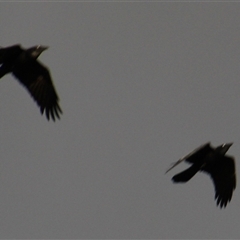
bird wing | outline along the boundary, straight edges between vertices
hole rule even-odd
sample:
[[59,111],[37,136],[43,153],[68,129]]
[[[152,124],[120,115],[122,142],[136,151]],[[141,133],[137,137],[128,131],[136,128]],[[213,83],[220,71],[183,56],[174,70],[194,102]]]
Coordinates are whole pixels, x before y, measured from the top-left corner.
[[204,144],[194,150],[185,156],[183,157],[171,166],[166,172],[166,173],[168,172],[183,161],[186,161],[190,163],[194,163],[199,159],[200,159],[204,158],[206,154],[210,151],[212,151],[212,149],[210,145],[210,142]]
[[0,48],[0,64],[2,64],[4,60],[4,55],[6,51],[5,52],[5,48]]
[[0,48],[0,64],[1,64],[6,61],[12,60],[14,58],[19,54],[20,54],[22,50],[21,46],[17,44],[18,45],[14,45],[9,47],[4,48]]
[[189,181],[200,169],[202,167],[198,164],[194,164],[187,169],[173,176],[172,181],[175,182],[181,182],[181,183]]
[[213,149],[211,147],[209,142],[205,144],[200,146],[184,157],[182,158],[185,160],[190,163],[194,163],[198,162],[198,160],[202,162],[202,159],[205,158],[206,155],[213,151]]
[[0,48],[0,78],[1,78],[6,74],[12,71],[13,63],[18,55],[24,50],[22,50],[20,45],[15,45],[8,47],[4,48]]
[[214,167],[206,169],[203,168],[203,171],[207,172],[211,177],[214,183],[215,191],[215,200],[217,201],[217,205],[220,205],[221,208],[226,207],[227,203],[231,200],[233,192],[236,187],[236,181],[235,164],[234,160],[232,157],[228,157],[224,156],[221,160],[217,161],[217,163]]
[[45,113],[48,120],[51,118],[55,121],[55,117],[60,118],[59,114],[63,112],[62,111],[58,103],[59,98],[58,97],[52,82],[48,69],[44,66],[38,61],[34,60],[26,64],[20,65],[16,65],[13,70],[13,73],[18,80],[26,87],[33,98],[37,103],[40,108],[41,114]]

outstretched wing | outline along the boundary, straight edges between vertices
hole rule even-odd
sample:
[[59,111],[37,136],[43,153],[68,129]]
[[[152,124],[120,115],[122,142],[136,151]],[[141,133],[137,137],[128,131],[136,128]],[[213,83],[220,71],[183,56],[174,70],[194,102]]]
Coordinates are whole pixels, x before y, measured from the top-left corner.
[[8,47],[4,48],[0,48],[0,78],[1,78],[6,74],[12,71],[13,63],[18,55],[23,51],[20,45],[15,45]]
[[207,144],[202,145],[184,157],[182,158],[185,160],[190,163],[195,163],[199,161],[203,161],[201,160],[206,157],[206,155],[213,151],[215,151],[211,148],[210,143],[205,143]]
[[0,64],[4,63],[2,62],[7,62],[15,59],[16,56],[21,53],[22,49],[20,45],[18,44],[16,45],[15,45],[8,47],[4,48],[0,48]]
[[48,69],[37,61],[33,60],[23,64],[18,65],[16,64],[13,70],[14,75],[28,90],[33,98],[37,103],[40,108],[41,113],[45,113],[48,120],[51,118],[55,121],[55,117],[60,118],[60,114],[62,111],[58,103],[59,99],[56,92],[51,79]]
[[206,155],[207,154],[211,151],[212,151],[212,149],[209,142],[203,145],[202,145],[191,152],[187,155],[183,157],[171,166],[166,172],[166,173],[168,172],[183,161],[186,161],[190,163],[195,163],[199,161],[197,160],[201,161]]
[[217,201],[217,205],[220,205],[221,208],[226,207],[227,203],[231,201],[232,196],[233,192],[236,187],[236,183],[235,164],[234,159],[231,157],[227,157],[225,156],[221,158],[213,168],[203,169],[203,171],[207,172],[211,177],[214,183],[215,189],[215,200]]
[[172,181],[176,183],[181,183],[189,181],[200,169],[202,167],[198,164],[194,164],[187,169],[173,176]]

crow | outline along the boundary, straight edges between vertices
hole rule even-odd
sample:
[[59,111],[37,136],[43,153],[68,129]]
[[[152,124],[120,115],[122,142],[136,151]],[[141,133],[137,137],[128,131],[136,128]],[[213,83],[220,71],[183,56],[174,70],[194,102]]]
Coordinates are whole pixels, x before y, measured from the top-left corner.
[[215,189],[215,198],[217,206],[220,206],[220,208],[225,207],[231,200],[233,192],[236,187],[236,183],[235,162],[233,157],[225,155],[228,150],[232,145],[234,143],[229,143],[223,144],[215,148],[211,147],[210,143],[206,143],[193,151],[178,161],[171,167],[166,171],[166,173],[183,161],[193,164],[189,168],[177,174],[172,178],[173,182],[178,183],[183,183],[189,181],[198,171],[202,171],[210,175],[213,181]]
[[58,103],[59,99],[52,82],[50,74],[49,69],[37,60],[37,59],[42,52],[49,48],[44,46],[39,45],[26,49],[22,48],[21,45],[15,45],[8,47],[4,48],[0,48],[0,78],[9,73],[12,73],[15,77],[29,92],[40,108],[41,114],[45,113],[48,120],[51,119],[55,121],[56,116],[60,120],[60,114],[62,111]]

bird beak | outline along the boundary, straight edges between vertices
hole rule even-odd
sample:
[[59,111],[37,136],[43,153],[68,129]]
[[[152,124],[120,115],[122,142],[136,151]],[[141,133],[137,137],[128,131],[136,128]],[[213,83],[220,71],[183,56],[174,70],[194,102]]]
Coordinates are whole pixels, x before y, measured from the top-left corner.
[[50,47],[46,46],[42,46],[43,51],[48,49]]
[[229,148],[234,144],[232,143],[227,143],[226,146],[228,146]]
[[38,45],[37,48],[38,49],[42,50],[40,51],[42,52],[48,49],[50,47],[46,46]]
[[227,152],[228,150],[233,144],[234,143],[227,143],[225,145],[224,143],[224,148],[225,148]]

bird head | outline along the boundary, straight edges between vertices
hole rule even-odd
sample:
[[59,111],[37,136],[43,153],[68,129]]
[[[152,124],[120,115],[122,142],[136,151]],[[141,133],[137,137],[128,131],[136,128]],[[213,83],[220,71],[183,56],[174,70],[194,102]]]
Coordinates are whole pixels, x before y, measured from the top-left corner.
[[223,144],[217,147],[216,149],[220,154],[225,155],[226,153],[233,144],[234,143],[226,143],[224,144]]
[[31,56],[33,58],[37,59],[41,53],[47,49],[49,48],[46,46],[38,45],[33,47],[32,47],[28,49],[27,50]]

